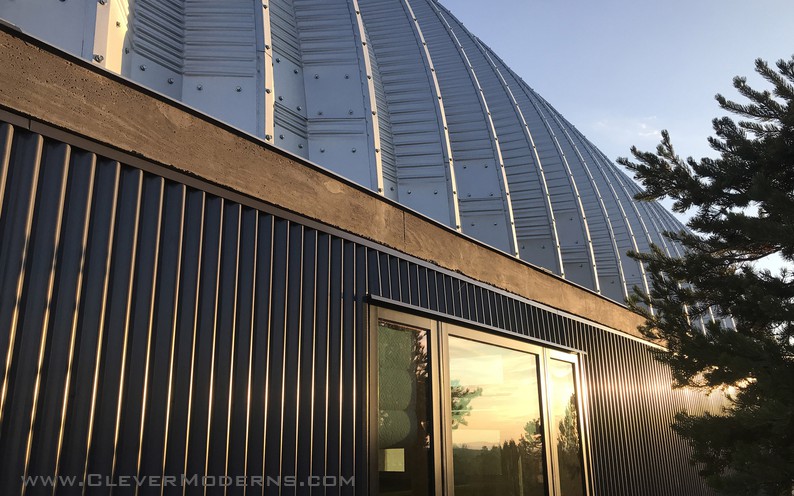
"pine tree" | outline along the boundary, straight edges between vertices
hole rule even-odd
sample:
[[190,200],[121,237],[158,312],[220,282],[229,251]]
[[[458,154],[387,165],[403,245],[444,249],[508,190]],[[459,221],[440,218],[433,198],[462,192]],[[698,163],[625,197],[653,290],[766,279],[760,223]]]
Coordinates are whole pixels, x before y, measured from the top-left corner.
[[[712,120],[715,136],[708,139],[719,158],[681,159],[674,150],[669,134],[665,131],[655,153],[631,149],[634,159],[619,159],[645,187],[638,200],[672,199],[674,212],[693,212],[685,232],[669,232],[664,235],[684,245],[686,254],[678,259],[653,246],[650,253],[632,253],[633,257],[645,263],[652,280],[650,295],[636,289],[628,304],[647,318],[641,330],[648,337],[665,341],[667,350],[656,355],[658,359],[670,365],[676,387],[692,387],[727,396],[727,405],[723,411],[704,415],[678,414],[672,427],[693,446],[693,459],[710,485],[723,494],[790,496],[794,490],[794,276],[786,268],[794,259],[794,60],[778,60],[775,69],[759,58],[754,68],[771,86],[771,91],[753,89],[742,76],[734,78],[733,85],[746,103],[737,103],[717,94],[719,106],[740,119],[725,117]],[[783,268],[774,271],[758,269],[756,262],[777,256]],[[731,319],[711,319],[715,309]]]

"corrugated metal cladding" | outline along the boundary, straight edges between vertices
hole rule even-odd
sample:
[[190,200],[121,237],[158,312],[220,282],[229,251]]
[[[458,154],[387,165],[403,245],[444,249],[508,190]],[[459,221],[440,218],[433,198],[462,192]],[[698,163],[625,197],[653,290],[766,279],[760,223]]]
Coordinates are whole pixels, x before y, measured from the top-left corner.
[[[355,487],[325,488],[324,493],[367,493],[366,364],[367,296],[371,295],[511,332],[583,350],[595,495],[709,495],[687,459],[688,449],[667,427],[674,413],[685,408],[693,413],[710,407],[708,399],[669,388],[670,374],[652,358],[645,344],[516,298],[353,237],[270,212],[252,201],[248,205],[201,190],[195,178],[188,185],[157,175],[154,163],[146,171],[4,122],[0,132],[0,356],[4,357],[0,371],[0,495],[22,494],[21,475],[62,475],[84,480],[90,473],[111,477],[179,474],[355,477]],[[59,486],[53,494],[104,494],[108,488]],[[310,494],[309,488],[282,487],[282,494]],[[26,494],[53,493],[52,488],[28,487]],[[164,494],[181,494],[181,487],[163,487]],[[131,494],[134,489],[117,487],[112,494]],[[187,487],[187,494],[202,493],[204,488]],[[161,490],[144,486],[143,494]]]
[[219,2],[204,0],[116,0],[107,3],[94,0],[0,2],[0,17],[63,48],[256,135],[274,145],[316,163],[483,242],[622,303],[635,286],[648,290],[645,268],[625,254],[630,250],[648,251],[652,242],[675,254],[681,247],[661,237],[660,231],[684,228],[659,205],[634,202],[637,185],[436,0],[239,0]]

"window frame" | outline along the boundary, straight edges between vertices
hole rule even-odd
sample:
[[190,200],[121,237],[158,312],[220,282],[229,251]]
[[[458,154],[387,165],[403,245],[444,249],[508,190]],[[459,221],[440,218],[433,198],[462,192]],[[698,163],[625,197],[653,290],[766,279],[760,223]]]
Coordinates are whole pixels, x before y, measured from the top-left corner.
[[559,463],[556,451],[556,437],[551,428],[551,412],[549,406],[549,360],[556,360],[572,364],[577,408],[584,495],[592,495],[590,476],[592,468],[590,457],[586,392],[581,363],[582,352],[568,349],[551,347],[549,342],[538,342],[524,336],[511,337],[503,333],[497,333],[468,322],[460,322],[435,315],[424,316],[401,309],[393,309],[369,304],[369,331],[367,335],[367,376],[368,380],[367,397],[369,484],[371,494],[378,494],[379,489],[378,452],[378,358],[377,328],[380,320],[425,330],[427,334],[429,380],[432,400],[430,410],[432,471],[430,486],[435,495],[454,495],[454,476],[452,464],[451,399],[449,394],[443,394],[450,388],[449,365],[449,337],[451,336],[534,355],[537,359],[540,409],[543,421],[544,451],[544,465],[546,469],[546,496],[560,496]]

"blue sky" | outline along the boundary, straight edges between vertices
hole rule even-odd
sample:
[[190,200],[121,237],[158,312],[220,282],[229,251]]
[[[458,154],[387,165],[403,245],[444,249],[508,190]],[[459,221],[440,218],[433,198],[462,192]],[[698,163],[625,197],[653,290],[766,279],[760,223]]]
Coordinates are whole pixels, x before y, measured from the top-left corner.
[[740,100],[732,86],[732,76],[743,75],[761,85],[761,80],[752,77],[755,58],[760,57],[772,62],[794,55],[794,0],[590,0],[441,0],[472,32],[492,48],[527,82],[612,159],[628,155],[632,144],[649,151],[656,147],[661,129],[669,129],[679,155],[700,157],[712,153],[705,140],[711,133],[711,120],[722,113],[713,98],[716,93]]

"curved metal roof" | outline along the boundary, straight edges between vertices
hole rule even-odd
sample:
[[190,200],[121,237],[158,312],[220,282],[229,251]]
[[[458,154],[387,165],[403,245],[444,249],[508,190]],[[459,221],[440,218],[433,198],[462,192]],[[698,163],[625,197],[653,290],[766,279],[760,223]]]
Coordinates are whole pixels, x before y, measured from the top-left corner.
[[653,242],[674,254],[679,248],[660,236],[662,231],[679,229],[682,225],[658,204],[633,201],[639,187],[436,0],[170,0],[68,1],[31,0],[24,2],[0,1],[0,16],[29,32],[262,138],[268,142],[321,165],[466,234],[621,302],[634,285],[648,289],[643,267],[625,255],[628,250],[646,251]]

